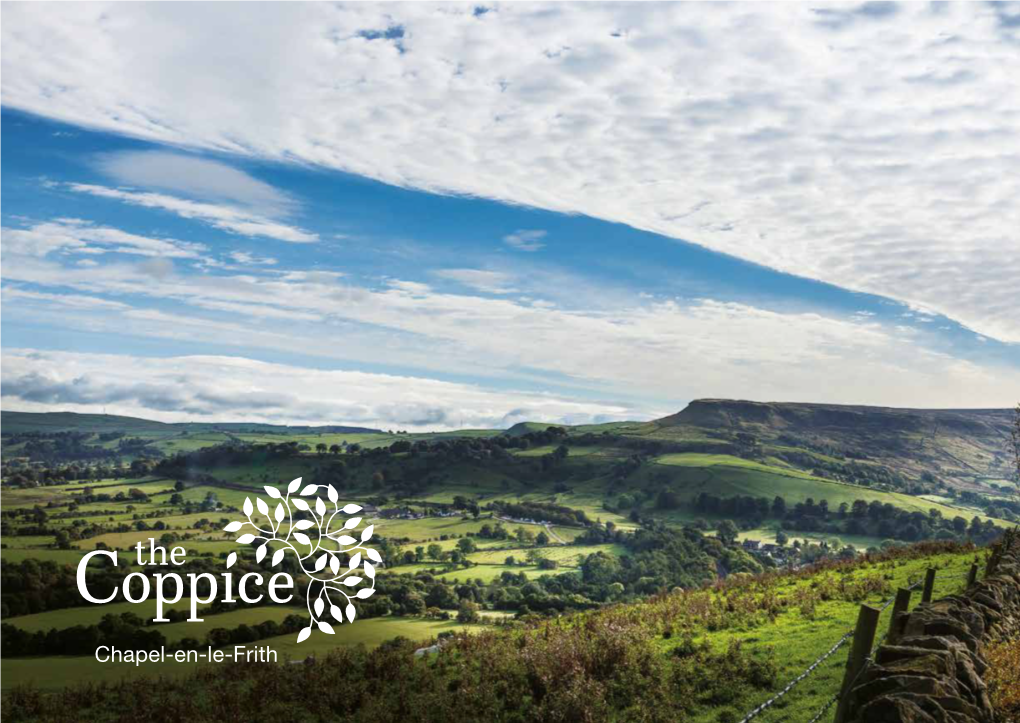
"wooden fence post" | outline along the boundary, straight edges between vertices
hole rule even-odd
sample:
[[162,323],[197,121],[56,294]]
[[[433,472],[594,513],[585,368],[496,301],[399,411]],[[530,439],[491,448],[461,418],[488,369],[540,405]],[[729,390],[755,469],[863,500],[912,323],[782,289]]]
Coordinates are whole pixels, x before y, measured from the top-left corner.
[[971,567],[968,574],[967,581],[967,586],[968,588],[973,585],[976,581],[978,572],[978,567],[977,563],[973,563]]
[[844,678],[841,686],[840,697],[835,716],[835,723],[843,723],[848,712],[849,696],[852,686],[864,666],[873,646],[880,614],[878,609],[865,605],[861,605],[855,629]]
[[932,568],[927,569],[921,600],[922,603],[928,603],[932,600],[934,584],[936,576],[936,570]]
[[898,588],[893,608],[886,640],[890,643],[894,643],[899,634],[900,616],[908,611],[910,600],[913,592],[908,588]]

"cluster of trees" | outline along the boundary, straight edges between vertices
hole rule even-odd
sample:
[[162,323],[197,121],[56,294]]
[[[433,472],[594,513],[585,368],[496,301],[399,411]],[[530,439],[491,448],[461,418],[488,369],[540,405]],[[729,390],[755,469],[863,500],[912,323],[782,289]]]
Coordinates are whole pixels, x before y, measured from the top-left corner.
[[487,509],[491,509],[496,513],[517,520],[530,520],[570,526],[587,526],[592,523],[584,511],[550,503],[528,502],[513,503],[496,501],[488,505]]
[[702,492],[693,501],[693,509],[699,513],[728,517],[742,521],[749,527],[759,527],[767,518],[780,519],[783,529],[810,532],[877,536],[882,538],[912,542],[933,539],[969,539],[979,543],[991,542],[1001,533],[994,523],[973,516],[969,521],[960,515],[947,520],[938,509],[932,508],[927,513],[904,510],[891,504],[877,501],[856,500],[851,504],[843,502],[834,511],[825,499],[816,502],[811,498],[790,506],[782,495],[773,498],[742,496],[721,497]]

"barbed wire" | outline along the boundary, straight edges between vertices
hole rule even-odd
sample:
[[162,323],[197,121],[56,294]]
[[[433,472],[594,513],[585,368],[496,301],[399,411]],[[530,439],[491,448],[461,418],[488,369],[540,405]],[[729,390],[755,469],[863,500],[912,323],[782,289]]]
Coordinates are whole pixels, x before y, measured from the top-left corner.
[[751,711],[744,717],[740,723],[747,723],[756,717],[770,707],[787,693],[795,686],[817,669],[819,665],[831,656],[849,640],[853,635],[855,631],[852,629],[845,633],[833,647],[817,659],[803,672],[789,683],[781,690],[771,698],[767,700]]

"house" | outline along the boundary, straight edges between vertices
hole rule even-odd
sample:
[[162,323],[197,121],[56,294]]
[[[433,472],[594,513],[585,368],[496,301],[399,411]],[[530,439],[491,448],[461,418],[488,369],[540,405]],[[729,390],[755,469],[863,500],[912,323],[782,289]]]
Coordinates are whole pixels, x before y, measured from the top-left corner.
[[759,540],[746,539],[742,543],[743,549],[750,551],[757,551],[761,544]]

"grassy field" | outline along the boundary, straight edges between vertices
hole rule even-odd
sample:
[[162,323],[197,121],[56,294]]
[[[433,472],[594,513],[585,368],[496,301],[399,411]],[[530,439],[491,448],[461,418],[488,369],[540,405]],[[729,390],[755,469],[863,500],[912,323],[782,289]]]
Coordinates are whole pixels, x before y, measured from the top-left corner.
[[[53,656],[33,658],[5,658],[0,661],[0,687],[5,690],[21,684],[28,684],[42,689],[63,687],[67,681],[87,683],[108,682],[129,678],[144,677],[150,678],[186,676],[205,663],[167,661],[150,663],[139,666],[130,663],[98,662],[92,657]],[[265,646],[277,651],[278,662],[283,663],[288,659],[303,659],[310,656],[321,656],[337,646],[364,645],[371,648],[399,636],[415,641],[426,642],[442,632],[453,631],[476,632],[485,627],[464,625],[456,622],[387,617],[360,620],[353,624],[336,626],[336,634],[332,636],[316,633],[304,643],[298,645],[294,634],[265,639],[245,647]],[[192,622],[192,627],[202,625]]]

